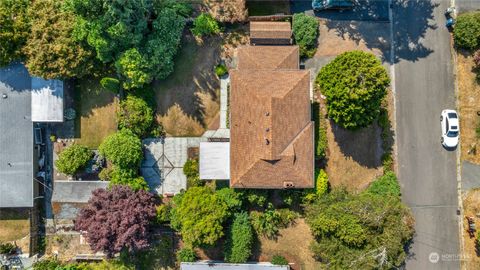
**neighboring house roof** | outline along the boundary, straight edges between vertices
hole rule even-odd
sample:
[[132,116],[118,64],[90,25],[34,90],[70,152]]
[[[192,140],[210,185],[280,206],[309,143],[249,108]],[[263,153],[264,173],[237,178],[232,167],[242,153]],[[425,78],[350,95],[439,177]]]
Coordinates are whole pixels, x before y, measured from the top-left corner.
[[299,69],[299,46],[242,46],[237,50],[238,68],[239,70],[250,69]]
[[186,177],[183,172],[183,167],[188,158],[188,149],[194,147],[199,147],[201,141],[207,141],[206,137],[168,137],[163,139],[159,138],[151,138],[143,140],[145,150],[145,154],[141,168],[141,173],[152,191],[154,190],[159,194],[176,194],[186,189],[187,181]]
[[200,179],[211,180],[225,180],[230,179],[230,142],[200,142],[200,161],[199,173]]
[[250,38],[253,39],[290,39],[292,34],[290,22],[278,22],[250,21]]
[[45,80],[40,78],[32,77],[32,99],[31,103],[32,109],[32,121],[37,122],[63,122],[63,111],[64,107],[63,100],[63,82],[58,80]]
[[287,265],[274,265],[270,263],[261,262],[259,263],[227,263],[216,261],[200,261],[196,262],[188,263],[183,261],[180,266],[180,270],[200,270],[219,269],[242,270],[264,270],[262,269],[269,270],[287,270],[291,268]]
[[109,182],[103,181],[55,181],[54,183],[52,199],[51,201],[54,214],[56,219],[75,219],[82,206],[88,203],[93,191],[100,188],[105,189],[109,186]]
[[[313,187],[314,159],[313,124],[311,120],[309,88],[310,84],[310,71],[294,69],[277,69],[273,65],[270,70],[264,69],[240,69],[231,71],[231,88],[230,107],[231,115],[230,186],[238,188],[283,188],[287,186],[299,188]],[[278,52],[287,55],[290,51],[280,50]],[[258,47],[254,47],[249,50],[254,50]]]
[[[33,178],[34,174],[33,155],[34,150],[33,139],[33,124],[30,118],[31,114],[31,92],[25,89],[30,87],[30,78],[25,68],[19,64],[0,69],[0,179],[0,207],[33,207]],[[2,97],[3,93],[7,95],[7,99]]]

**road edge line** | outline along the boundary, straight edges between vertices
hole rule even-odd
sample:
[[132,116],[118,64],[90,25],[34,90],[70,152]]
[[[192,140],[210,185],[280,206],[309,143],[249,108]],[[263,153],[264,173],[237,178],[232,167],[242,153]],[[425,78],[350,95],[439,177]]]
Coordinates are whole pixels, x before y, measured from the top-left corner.
[[396,83],[395,70],[395,44],[393,30],[393,0],[388,0],[389,10],[390,34],[390,68],[391,88],[393,100],[393,124],[394,122],[393,130],[394,128],[393,141],[394,141],[393,148],[394,169],[398,177],[399,174],[399,163],[398,159],[397,140],[396,132],[397,126],[396,93],[396,88],[395,81]]

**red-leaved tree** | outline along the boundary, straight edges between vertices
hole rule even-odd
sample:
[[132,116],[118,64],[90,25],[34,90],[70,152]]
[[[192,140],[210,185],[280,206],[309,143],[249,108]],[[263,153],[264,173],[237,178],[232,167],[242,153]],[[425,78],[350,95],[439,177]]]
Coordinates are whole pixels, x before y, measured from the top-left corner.
[[95,252],[102,251],[110,257],[124,249],[132,252],[149,247],[147,236],[148,227],[151,220],[156,216],[155,205],[155,201],[153,195],[146,191],[142,190],[135,192],[130,187],[116,185],[109,189],[98,189],[93,192],[87,206],[80,211],[75,222],[75,226],[76,230],[86,232],[86,238],[91,247]]

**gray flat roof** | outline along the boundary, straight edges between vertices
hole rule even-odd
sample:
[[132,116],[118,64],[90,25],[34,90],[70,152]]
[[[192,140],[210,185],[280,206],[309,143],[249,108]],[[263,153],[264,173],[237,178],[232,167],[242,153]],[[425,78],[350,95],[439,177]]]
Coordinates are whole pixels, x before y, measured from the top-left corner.
[[288,265],[280,266],[282,265],[274,265],[270,263],[266,263],[262,262],[258,263],[246,263],[240,264],[219,262],[215,261],[201,261],[197,262],[189,263],[183,261],[180,266],[180,270],[205,270],[218,269],[241,270],[286,270],[290,269]]
[[199,167],[200,179],[211,180],[211,179],[222,180],[226,180],[230,179],[230,142],[200,142],[200,152]]
[[108,181],[55,181],[53,189],[52,202],[65,203],[87,203],[91,197],[92,191],[100,188],[104,189],[108,187],[109,183]]
[[[0,207],[33,207],[33,124],[31,120],[31,92],[27,90],[30,88],[31,81],[25,68],[19,64],[14,64],[0,70]],[[5,99],[1,96],[4,94],[8,95]]]

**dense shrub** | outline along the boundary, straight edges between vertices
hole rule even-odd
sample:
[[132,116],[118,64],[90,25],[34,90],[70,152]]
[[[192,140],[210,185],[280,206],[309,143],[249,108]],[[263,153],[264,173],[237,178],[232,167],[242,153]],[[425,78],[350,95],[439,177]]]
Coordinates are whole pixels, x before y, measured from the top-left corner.
[[156,207],[156,222],[160,224],[169,222],[170,220],[171,205],[169,204],[161,204]]
[[154,121],[153,110],[149,106],[144,100],[140,98],[135,96],[129,95],[126,99],[120,102],[120,108],[117,113],[118,125],[120,129],[126,128],[132,131],[136,135],[140,137],[144,137],[150,134]]
[[456,47],[471,50],[479,48],[480,42],[480,12],[472,12],[468,13],[460,14],[457,19],[453,32],[454,41]]
[[58,171],[68,175],[73,175],[86,166],[92,157],[94,153],[86,147],[78,144],[73,144],[62,151],[59,155],[58,160],[55,161],[55,165]]
[[215,67],[215,72],[218,77],[221,77],[228,73],[227,67],[225,65],[221,64],[220,64]]
[[230,215],[240,210],[242,205],[241,194],[233,189],[228,187],[224,188],[222,188],[216,191],[216,194],[219,199],[227,205],[228,211]]
[[100,80],[100,82],[101,86],[106,90],[110,91],[116,94],[119,93],[121,86],[121,84],[119,80],[115,78],[107,77],[105,77]]
[[34,263],[33,265],[33,269],[36,270],[55,270],[56,268],[61,266],[61,264],[59,261],[52,259],[45,259]]
[[316,170],[316,194],[319,196],[321,196],[325,194],[328,190],[328,176],[326,172],[322,169],[318,170]]
[[216,34],[220,32],[220,28],[216,20],[208,13],[202,13],[194,20],[193,25],[194,26],[191,30],[194,35],[197,36],[204,36]]
[[326,158],[328,146],[327,135],[327,121],[325,117],[322,113],[320,109],[320,105],[317,101],[312,104],[312,113],[313,119],[315,126],[315,147],[316,151],[315,154],[317,159],[322,159]]
[[199,174],[199,168],[198,159],[188,159],[185,163],[183,167],[183,172],[187,178],[192,177],[198,176]]
[[246,204],[248,204],[253,207],[261,207],[261,208],[265,207],[267,201],[269,196],[269,194],[267,190],[263,190],[257,189],[258,190],[253,189],[249,189],[249,190],[242,191],[242,196]]
[[111,163],[121,168],[126,168],[130,169],[138,167],[143,157],[142,144],[140,139],[131,131],[127,129],[124,129],[106,137],[99,147],[99,153],[108,159]]
[[16,248],[15,245],[14,245],[10,243],[0,243],[0,254],[10,254],[14,252]]
[[317,76],[316,82],[322,92],[326,96],[328,117],[344,128],[353,130],[370,125],[379,115],[382,101],[387,92],[387,88],[390,82],[387,72],[375,55],[360,51],[350,51],[342,54],[338,56],[331,62],[322,68]]
[[288,261],[283,256],[279,255],[274,255],[272,258],[271,263],[275,265],[288,265]]
[[254,211],[250,212],[250,216],[253,227],[258,235],[262,235],[270,239],[276,238],[280,229],[288,226],[293,223],[296,218],[298,218],[298,214],[288,209],[283,209],[275,210],[271,204],[269,204],[268,208],[263,212]]
[[195,262],[197,259],[197,255],[196,255],[195,251],[189,248],[181,248],[177,253],[177,259],[181,262]]
[[138,175],[137,170],[131,169],[126,169],[114,167],[110,172],[108,176],[110,182],[109,184],[110,186],[119,185],[125,185],[130,187],[133,191],[143,190],[148,191],[149,187],[147,183],[143,177]]
[[181,232],[184,243],[189,247],[197,247],[203,245],[212,245],[220,238],[224,235],[223,228],[223,223],[229,215],[227,204],[219,198],[219,197],[210,187],[193,187],[182,193],[175,195],[172,201],[173,203],[171,214],[171,226],[176,230]]
[[252,252],[251,252],[253,241],[253,231],[252,227],[250,223],[249,215],[245,212],[235,214],[231,227],[228,234],[225,251],[225,261],[232,263],[246,263]]
[[318,36],[318,31],[319,25],[318,20],[314,17],[307,15],[303,13],[298,13],[293,15],[293,22],[292,29],[294,38],[296,43],[300,48],[300,55],[303,57],[313,57],[315,53],[316,49],[316,44]]
[[400,188],[397,178],[394,172],[390,171],[388,171],[382,176],[378,178],[372,183],[371,184],[367,190],[367,192],[378,195],[387,196],[385,195],[394,196],[399,196],[401,195]]

